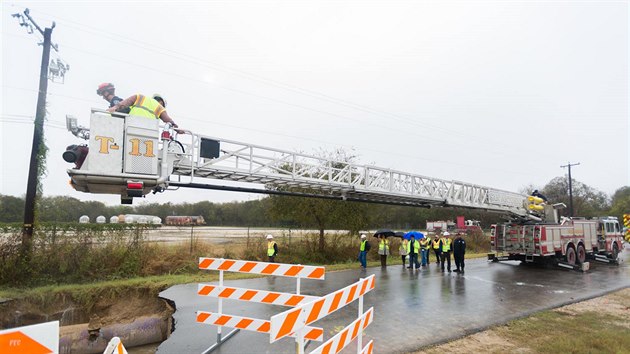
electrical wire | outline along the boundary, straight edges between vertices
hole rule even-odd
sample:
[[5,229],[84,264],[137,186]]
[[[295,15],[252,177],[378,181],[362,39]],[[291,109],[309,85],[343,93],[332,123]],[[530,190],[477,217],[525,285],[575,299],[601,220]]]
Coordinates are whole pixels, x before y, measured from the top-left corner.
[[[422,128],[429,128],[465,138],[477,145],[482,144],[490,148],[492,152],[496,154],[498,145],[513,149],[512,145],[486,137],[477,139],[466,132],[461,132],[451,127],[447,128],[424,122],[418,122],[407,117],[401,115],[379,110],[312,90],[279,81],[213,62],[206,59],[183,54],[179,52],[137,39],[128,37],[123,34],[112,34],[110,30],[107,31],[75,21],[58,17],[49,13],[39,11],[39,13],[50,16],[51,19],[60,20],[65,25],[90,34],[110,39],[119,43],[123,42],[136,48],[141,48],[148,51],[206,67],[212,69],[237,75],[255,81],[287,90],[293,92],[322,100],[375,115],[392,119]],[[415,133],[427,140],[438,140],[431,135]],[[296,105],[280,100],[274,102],[296,106]],[[258,95],[254,95],[260,98],[272,99]],[[506,153],[502,156],[512,156]]]
[[[122,39],[130,45],[132,40],[135,48],[139,47],[149,51],[181,60],[190,62],[217,70],[239,75],[258,82],[282,88],[287,90],[359,110],[364,112],[401,120],[405,123],[422,127],[427,126],[446,131],[450,134],[457,133],[456,131],[425,123],[421,124],[417,122],[408,120],[404,117],[387,112],[375,110],[369,107],[340,99],[318,92],[266,78],[240,70],[230,68],[198,58],[182,55],[171,50],[163,48],[144,42],[145,45],[122,35],[110,35],[90,26],[66,19],[60,19],[79,25],[73,27],[77,30],[107,38],[114,39],[119,43]],[[225,86],[218,86],[218,88],[294,107],[330,116],[363,124],[367,124],[392,131],[392,127],[368,122],[313,108]],[[144,65],[105,56],[67,45],[63,47],[88,54],[127,64],[170,75],[189,81],[199,82],[208,85],[206,81],[171,73]],[[398,155],[422,160],[471,167],[464,164],[423,158],[402,154]],[[319,140],[269,132],[264,133],[271,134],[303,140],[307,140],[330,144]],[[58,96],[90,102],[96,101],[60,94],[50,94]],[[435,138],[431,135],[423,136],[423,140],[432,140],[442,143],[442,139]],[[498,152],[495,146],[491,153],[507,156],[509,154]],[[388,155],[392,153],[373,149],[368,150]],[[408,130],[396,130],[402,134],[409,134]],[[80,27],[94,28],[96,32],[83,29]],[[230,126],[239,129],[253,130],[253,129],[234,126]],[[189,120],[202,121],[188,117]],[[215,122],[215,124],[230,125]],[[415,133],[416,137],[422,134]],[[471,137],[465,134],[461,136]],[[338,142],[333,144],[339,146]],[[459,143],[456,139],[454,143]]]

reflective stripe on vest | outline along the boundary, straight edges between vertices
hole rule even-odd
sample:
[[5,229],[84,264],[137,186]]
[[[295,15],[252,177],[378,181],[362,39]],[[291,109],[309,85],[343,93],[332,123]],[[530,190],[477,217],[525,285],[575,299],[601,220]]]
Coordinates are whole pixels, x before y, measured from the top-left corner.
[[165,110],[155,99],[141,95],[137,95],[136,100],[130,108],[129,114],[131,115],[144,117],[157,119]]
[[450,239],[446,238],[441,241],[443,241],[442,246],[442,251],[444,252],[448,252],[450,251],[451,241]]
[[274,249],[275,241],[270,241],[272,242],[268,242],[268,251],[267,253],[269,257],[273,256],[274,254]]
[[439,249],[439,243],[440,239],[438,237],[437,241],[435,240],[432,241],[433,245],[434,250],[435,249]]
[[[414,254],[418,254],[420,252],[418,252],[420,247],[420,243],[419,242],[414,240],[413,245],[414,243]],[[407,244],[407,252],[410,253],[411,251],[411,239]]]
[[360,251],[365,251],[365,247],[366,247],[367,240],[365,240],[361,242]]
[[420,240],[420,244],[423,249],[429,249],[430,247],[430,240],[426,238],[424,238]]

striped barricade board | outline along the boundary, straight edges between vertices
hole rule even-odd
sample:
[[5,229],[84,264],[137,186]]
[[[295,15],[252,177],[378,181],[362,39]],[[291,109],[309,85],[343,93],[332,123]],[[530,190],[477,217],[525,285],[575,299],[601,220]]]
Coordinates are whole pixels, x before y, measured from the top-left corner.
[[342,308],[365,294],[374,288],[375,284],[375,274],[372,275],[346,287],[322,297],[318,300],[304,304],[271,317],[271,321],[270,344],[293,333],[307,325],[312,323]]
[[278,292],[223,286],[208,284],[198,284],[198,295],[210,297],[262,303],[276,305],[289,306],[293,307],[302,305],[319,299],[320,297]]
[[340,352],[358,336],[368,325],[372,323],[374,310],[372,307],[360,317],[354,321],[337,334],[314,350],[309,353],[311,354],[336,354]]
[[108,345],[103,353],[104,354],[128,354],[127,350],[126,349],[123,345],[119,337],[113,337],[108,344]]
[[[270,321],[246,317],[231,315],[221,314],[203,311],[196,311],[196,322],[201,323],[234,328],[262,333],[270,333]],[[305,326],[304,329],[304,338],[313,341],[323,341],[323,329],[318,327]],[[295,333],[290,333],[288,337],[296,337]]]
[[269,275],[300,278],[323,280],[325,277],[325,267],[319,266],[309,266],[288,264],[261,262],[238,260],[214,258],[199,257],[199,269],[212,270],[219,270],[254,274]]
[[372,354],[373,352],[374,342],[373,340],[369,340],[371,341],[361,350],[361,354]]

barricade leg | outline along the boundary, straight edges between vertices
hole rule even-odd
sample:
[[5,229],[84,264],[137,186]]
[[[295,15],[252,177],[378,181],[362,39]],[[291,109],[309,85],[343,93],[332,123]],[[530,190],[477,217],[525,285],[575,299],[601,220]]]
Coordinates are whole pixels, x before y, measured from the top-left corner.
[[[220,346],[224,342],[231,338],[235,334],[241,330],[239,329],[234,329],[230,332],[222,339],[222,326],[217,327],[217,338],[216,343],[204,351],[202,354],[207,354],[211,352]],[[219,286],[223,288],[223,270],[219,270]],[[222,298],[218,298],[218,313],[222,315]]]

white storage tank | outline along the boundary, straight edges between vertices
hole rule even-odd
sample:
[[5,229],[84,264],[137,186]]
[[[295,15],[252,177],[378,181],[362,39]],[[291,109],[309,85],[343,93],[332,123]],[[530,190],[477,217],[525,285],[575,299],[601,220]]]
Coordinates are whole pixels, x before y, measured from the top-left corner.
[[126,215],[124,220],[126,224],[130,224],[134,222],[134,217],[132,216]]
[[89,216],[85,215],[84,215],[79,218],[79,223],[86,224],[90,222],[90,220]]
[[96,218],[96,223],[99,224],[104,224],[106,222],[106,218],[103,216],[101,215]]
[[151,221],[152,224],[156,224],[157,225],[161,224],[161,218],[157,217],[153,217]]
[[119,221],[119,220],[118,216],[112,216],[110,219],[110,223],[115,224],[113,223],[118,223]]

